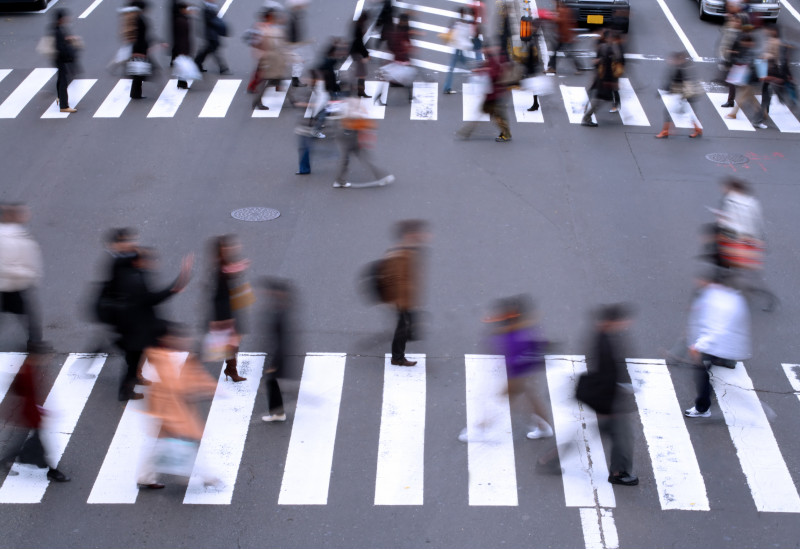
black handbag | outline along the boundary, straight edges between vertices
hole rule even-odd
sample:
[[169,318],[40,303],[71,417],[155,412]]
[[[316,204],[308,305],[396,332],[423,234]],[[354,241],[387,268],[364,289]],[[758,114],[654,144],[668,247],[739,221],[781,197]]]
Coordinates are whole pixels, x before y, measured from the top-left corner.
[[600,414],[609,414],[611,411],[611,407],[613,396],[613,388],[608,387],[607,379],[601,375],[601,373],[594,372],[582,374],[578,380],[576,387],[575,396],[577,400],[587,405]]
[[35,465],[39,468],[46,468],[48,465],[45,459],[45,451],[39,436],[38,430],[34,430],[31,436],[24,443],[18,457],[19,463]]

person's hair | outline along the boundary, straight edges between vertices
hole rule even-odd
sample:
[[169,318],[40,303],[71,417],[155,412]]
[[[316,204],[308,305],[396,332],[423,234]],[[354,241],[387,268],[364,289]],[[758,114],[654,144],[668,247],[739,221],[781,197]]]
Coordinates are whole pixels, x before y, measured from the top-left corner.
[[53,18],[54,20],[54,24],[58,24],[62,19],[69,16],[69,13],[67,9],[63,8],[57,8],[54,12]]
[[135,239],[138,234],[134,228],[128,227],[124,227],[120,228],[113,228],[108,231],[105,239],[108,244],[112,244]]
[[402,239],[408,235],[424,231],[427,227],[427,222],[419,219],[411,219],[407,220],[398,221],[395,227],[395,234],[398,239]]
[[211,238],[209,246],[210,250],[209,256],[212,263],[215,264],[221,264],[224,259],[222,253],[223,248],[233,246],[239,242],[235,234],[226,234]]
[[734,191],[744,194],[750,194],[751,192],[750,188],[748,184],[742,180],[732,177],[730,177],[725,180],[725,186]]
[[624,321],[631,317],[632,313],[631,307],[629,305],[622,303],[616,303],[614,304],[609,304],[599,307],[596,313],[596,319],[600,322],[613,322]]

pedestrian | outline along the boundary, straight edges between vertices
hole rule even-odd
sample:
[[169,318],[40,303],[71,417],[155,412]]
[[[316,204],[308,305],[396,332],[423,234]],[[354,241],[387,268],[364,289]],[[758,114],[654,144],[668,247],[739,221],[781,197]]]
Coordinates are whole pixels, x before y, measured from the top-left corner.
[[381,276],[386,294],[386,301],[394,306],[397,312],[397,322],[391,348],[391,364],[398,366],[414,366],[417,362],[408,360],[405,355],[406,342],[419,339],[418,319],[421,289],[423,247],[429,240],[428,223],[422,220],[411,219],[398,222],[395,227],[397,244],[388,250],[382,263]]
[[268,106],[263,104],[262,99],[263,94],[268,86],[274,85],[276,90],[280,88],[282,79],[288,74],[289,70],[286,64],[286,50],[284,30],[280,24],[279,15],[275,9],[267,8],[261,13],[261,21],[256,25],[260,37],[253,48],[257,59],[256,79],[257,83],[254,87],[255,97],[253,103],[253,107],[260,110],[269,110]]
[[[413,80],[414,72],[411,66],[411,55],[413,48],[411,40],[417,33],[411,29],[409,15],[405,12],[400,14],[397,24],[393,27],[388,44],[390,51],[394,57],[394,63],[386,66],[394,65],[393,66],[401,65],[405,67],[402,73],[406,73],[410,76],[404,76],[402,80],[394,79],[390,79],[389,86],[408,87],[408,98],[409,102],[413,102]],[[380,98],[381,94],[376,94],[375,103],[382,104]]]
[[[139,10],[135,14],[135,18],[133,24],[135,38],[132,44],[132,58],[143,61],[147,61],[150,44],[148,33],[149,24],[146,18],[146,14],[148,7],[146,0],[134,0],[131,5]],[[130,96],[133,99],[144,99],[142,88],[144,79],[146,75],[142,74],[133,74],[131,83]]]
[[[677,98],[679,106],[678,112],[689,112],[695,131],[688,136],[691,138],[702,137],[702,129],[691,107],[691,103],[695,101],[702,93],[702,88],[695,78],[691,59],[684,51],[677,51],[670,54],[668,58],[668,71],[666,81],[662,88]],[[655,136],[659,139],[668,138],[673,127],[670,113],[665,104],[664,111],[664,120],[662,131]]]
[[762,56],[762,61],[766,66],[766,71],[765,75],[762,79],[762,85],[761,116],[763,120],[769,115],[769,110],[774,88],[779,91],[784,85],[786,81],[786,75],[789,70],[786,52],[786,48],[778,33],[777,27],[765,27],[766,36]]
[[[191,57],[192,53],[192,45],[190,27],[189,6],[185,1],[176,2],[177,8],[177,12],[174,17],[173,30],[173,38],[172,61],[174,62],[175,58],[179,56],[184,56]],[[179,79],[176,86],[180,89],[188,89],[188,82],[183,79]]]
[[[166,323],[154,343],[145,350],[146,358],[159,377],[150,388],[145,410],[155,422],[157,440],[153,450],[144,460],[138,473],[137,482],[140,487],[151,489],[163,489],[165,485],[159,479],[161,473],[170,473],[187,477],[192,473],[194,461],[190,458],[182,451],[188,447],[192,450],[188,456],[196,454],[204,427],[197,408],[198,401],[214,396],[217,383],[204,369],[194,354],[189,353],[184,361],[183,354],[191,350],[191,339],[186,328],[172,323]],[[218,486],[221,482],[209,472],[200,472],[205,486]],[[172,463],[170,471],[160,472],[158,464],[163,461]],[[184,470],[178,474],[177,469]]]
[[281,422],[286,420],[286,416],[281,392],[278,382],[278,378],[287,378],[289,362],[293,354],[293,333],[291,317],[293,300],[293,292],[290,282],[281,280],[265,278],[262,282],[262,288],[267,300],[268,306],[265,312],[265,331],[269,341],[268,348],[265,384],[267,404],[267,415],[261,417],[263,422]]
[[39,307],[37,287],[43,276],[43,265],[40,247],[25,226],[31,216],[27,205],[12,203],[0,205],[0,312],[26,316],[29,348],[35,344],[43,344],[42,320]]
[[228,35],[227,25],[222,18],[218,15],[220,8],[216,3],[210,0],[206,0],[203,4],[203,16],[205,45],[195,58],[195,62],[201,72],[207,72],[203,65],[207,56],[213,55],[218,65],[220,74],[225,75],[230,73],[227,63],[223,57],[220,49],[221,45],[221,39]]
[[504,63],[512,59],[511,52],[513,47],[512,40],[511,26],[509,8],[506,0],[496,0],[495,6],[496,8],[495,13],[496,25],[495,38],[498,48],[498,54]]
[[609,31],[605,31],[598,47],[595,76],[589,91],[591,98],[589,107],[585,112],[580,125],[594,127],[599,125],[592,120],[592,116],[598,108],[601,102],[608,101],[614,102],[614,92],[618,91],[619,85],[618,80],[624,70],[621,61],[621,51],[613,44]]
[[[494,141],[501,142],[511,141],[511,134],[508,119],[506,113],[506,98],[508,94],[507,86],[503,80],[504,64],[501,57],[499,48],[495,45],[486,48],[486,58],[481,67],[477,68],[474,72],[485,75],[488,79],[488,90],[482,103],[482,112],[489,114],[490,120],[500,128],[500,134]],[[457,131],[456,136],[461,139],[468,140],[477,125],[477,121],[469,121],[464,124],[461,129]]]
[[55,9],[53,30],[55,49],[55,62],[57,69],[57,80],[56,84],[58,97],[57,102],[60,108],[60,112],[67,113],[74,113],[77,109],[69,107],[68,85],[75,71],[77,59],[77,49],[80,44],[79,38],[69,33],[66,25],[69,23],[69,15],[66,9]]
[[394,26],[394,6],[392,0],[383,0],[382,3],[381,9],[376,19],[375,25],[380,30],[379,48],[384,42],[388,44]]
[[755,61],[755,41],[747,26],[734,47],[732,58],[733,65],[727,81],[736,85],[736,92],[738,99],[735,103],[731,112],[725,116],[729,119],[736,119],[738,111],[744,103],[749,103],[755,107],[754,126],[760,129],[766,129],[768,125],[764,124],[764,117],[761,107],[755,96],[756,88],[760,83]]
[[[618,80],[625,72],[625,61],[621,31],[609,29],[609,45],[613,52],[614,63],[613,68],[613,72]],[[621,107],[621,97],[619,91],[619,83],[612,91],[612,106],[609,113],[618,113]]]
[[726,78],[732,66],[732,57],[735,46],[741,33],[742,19],[737,14],[729,13],[725,17],[725,23],[721,29],[718,50],[719,61],[718,66],[721,76],[718,81],[724,84],[728,89],[728,94],[726,102],[720,106],[726,108],[730,108],[734,106],[736,88],[733,84],[726,82]]
[[555,14],[556,30],[556,39],[552,54],[549,59],[547,73],[556,74],[556,61],[558,52],[563,50],[567,57],[572,57],[577,74],[578,68],[572,49],[575,38],[576,19],[573,10],[561,0],[558,0]]
[[132,58],[132,46],[136,38],[137,15],[141,9],[135,5],[137,0],[130,0],[127,5],[118,10],[120,23],[119,30],[120,47],[114,57],[107,66],[108,71],[113,73],[114,69],[122,66],[124,71],[124,65]]
[[156,307],[163,302],[180,292],[188,285],[193,259],[192,254],[184,258],[179,275],[172,284],[158,291],[151,290],[150,275],[156,267],[156,256],[154,251],[148,248],[139,248],[131,261],[131,269],[125,269],[117,286],[117,292],[123,297],[125,311],[119,326],[119,337],[116,343],[124,353],[127,368],[119,386],[118,397],[120,401],[143,399],[143,394],[134,391],[135,386],[142,383],[141,370],[143,353],[146,348],[155,344],[158,335],[163,332],[166,321],[162,319]]
[[252,288],[245,276],[251,260],[241,257],[241,244],[237,236],[230,234],[211,239],[210,247],[211,279],[210,283],[211,295],[211,314],[209,322],[209,330],[224,331],[228,333],[229,346],[227,346],[224,372],[226,379],[230,378],[236,383],[247,379],[239,375],[237,368],[237,355],[241,338],[245,331],[244,322],[244,310],[254,302]]
[[365,80],[368,71],[369,57],[369,52],[366,47],[364,42],[366,37],[368,14],[365,10],[361,14],[358,18],[352,25],[351,30],[351,40],[349,53],[352,57],[355,68],[355,74],[357,86],[357,97],[362,98],[371,98],[372,96],[366,94],[365,89]]
[[483,49],[482,35],[483,15],[484,11],[483,0],[474,0],[473,4],[470,8],[471,15],[472,29],[471,39],[472,41],[475,60],[479,62],[483,60],[482,47]]
[[[543,75],[543,63],[539,46],[536,39],[540,26],[540,21],[537,17],[532,24],[533,28],[530,39],[526,42],[525,47],[526,54],[524,62],[524,78],[535,78]],[[532,106],[526,110],[530,112],[536,112],[539,108],[539,96],[534,91]]]
[[372,161],[369,149],[375,140],[375,121],[366,117],[366,112],[360,104],[358,98],[347,98],[346,105],[341,121],[341,132],[338,137],[341,151],[341,156],[339,168],[333,184],[333,188],[348,188],[354,186],[347,178],[350,156],[355,155],[368,167],[374,176],[375,180],[367,185],[383,186],[394,182],[395,177],[376,165]]
[[308,85],[300,81],[303,73],[304,63],[303,51],[306,45],[305,36],[305,17],[307,8],[311,0],[286,0],[285,5],[288,11],[287,32],[287,40],[290,50],[290,54],[292,58],[292,72],[291,85],[294,87],[304,87]]
[[49,362],[50,350],[39,342],[29,347],[29,352],[9,388],[12,404],[6,408],[11,410],[5,426],[10,432],[6,437],[6,444],[4,445],[2,463],[9,471],[8,475],[13,476],[19,475],[18,471],[11,469],[15,462],[34,465],[40,468],[48,468],[47,479],[57,482],[67,482],[71,479],[55,467],[49,458],[47,438],[41,438],[43,415],[50,414],[41,407],[42,402],[38,381]]
[[466,8],[459,8],[459,18],[454,20],[449,31],[449,36],[448,45],[453,51],[447,76],[444,85],[443,94],[453,94],[458,93],[452,89],[453,74],[456,67],[459,63],[467,68],[468,63],[464,53],[472,46],[471,36],[472,32],[472,25],[466,19]]
[[700,290],[691,307],[687,329],[687,341],[690,358],[695,367],[695,376],[697,395],[694,406],[684,411],[687,418],[710,417],[711,393],[710,369],[714,366],[729,368],[735,368],[737,360],[743,360],[751,357],[750,318],[747,304],[741,293],[730,286],[728,272],[716,268],[712,273],[701,277],[699,281]]
[[630,312],[628,306],[620,304],[602,306],[597,313],[596,317],[591,356],[587,357],[587,373],[580,378],[576,390],[576,398],[594,409],[597,414],[600,434],[610,439],[611,444],[608,481],[613,484],[633,486],[638,484],[638,477],[633,474],[633,435],[630,415],[635,409],[631,380],[627,370],[625,359],[627,355],[624,334],[630,323]]

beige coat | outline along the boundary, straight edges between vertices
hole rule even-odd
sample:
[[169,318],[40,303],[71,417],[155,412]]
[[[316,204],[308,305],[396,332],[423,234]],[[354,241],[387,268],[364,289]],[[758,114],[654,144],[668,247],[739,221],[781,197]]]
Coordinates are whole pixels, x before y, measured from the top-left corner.
[[268,80],[288,78],[289,74],[289,67],[287,61],[287,52],[283,28],[277,25],[263,23],[259,23],[257,28],[261,35],[261,39],[256,48],[254,48],[258,63],[259,78]]

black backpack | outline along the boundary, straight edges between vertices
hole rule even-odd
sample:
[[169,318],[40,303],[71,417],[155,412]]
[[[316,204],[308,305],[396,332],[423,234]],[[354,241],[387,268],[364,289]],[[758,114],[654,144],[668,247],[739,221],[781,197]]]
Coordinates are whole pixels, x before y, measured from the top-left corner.
[[388,302],[389,298],[388,288],[383,274],[386,258],[371,262],[365,266],[362,272],[360,283],[362,293],[371,303],[384,303]]

